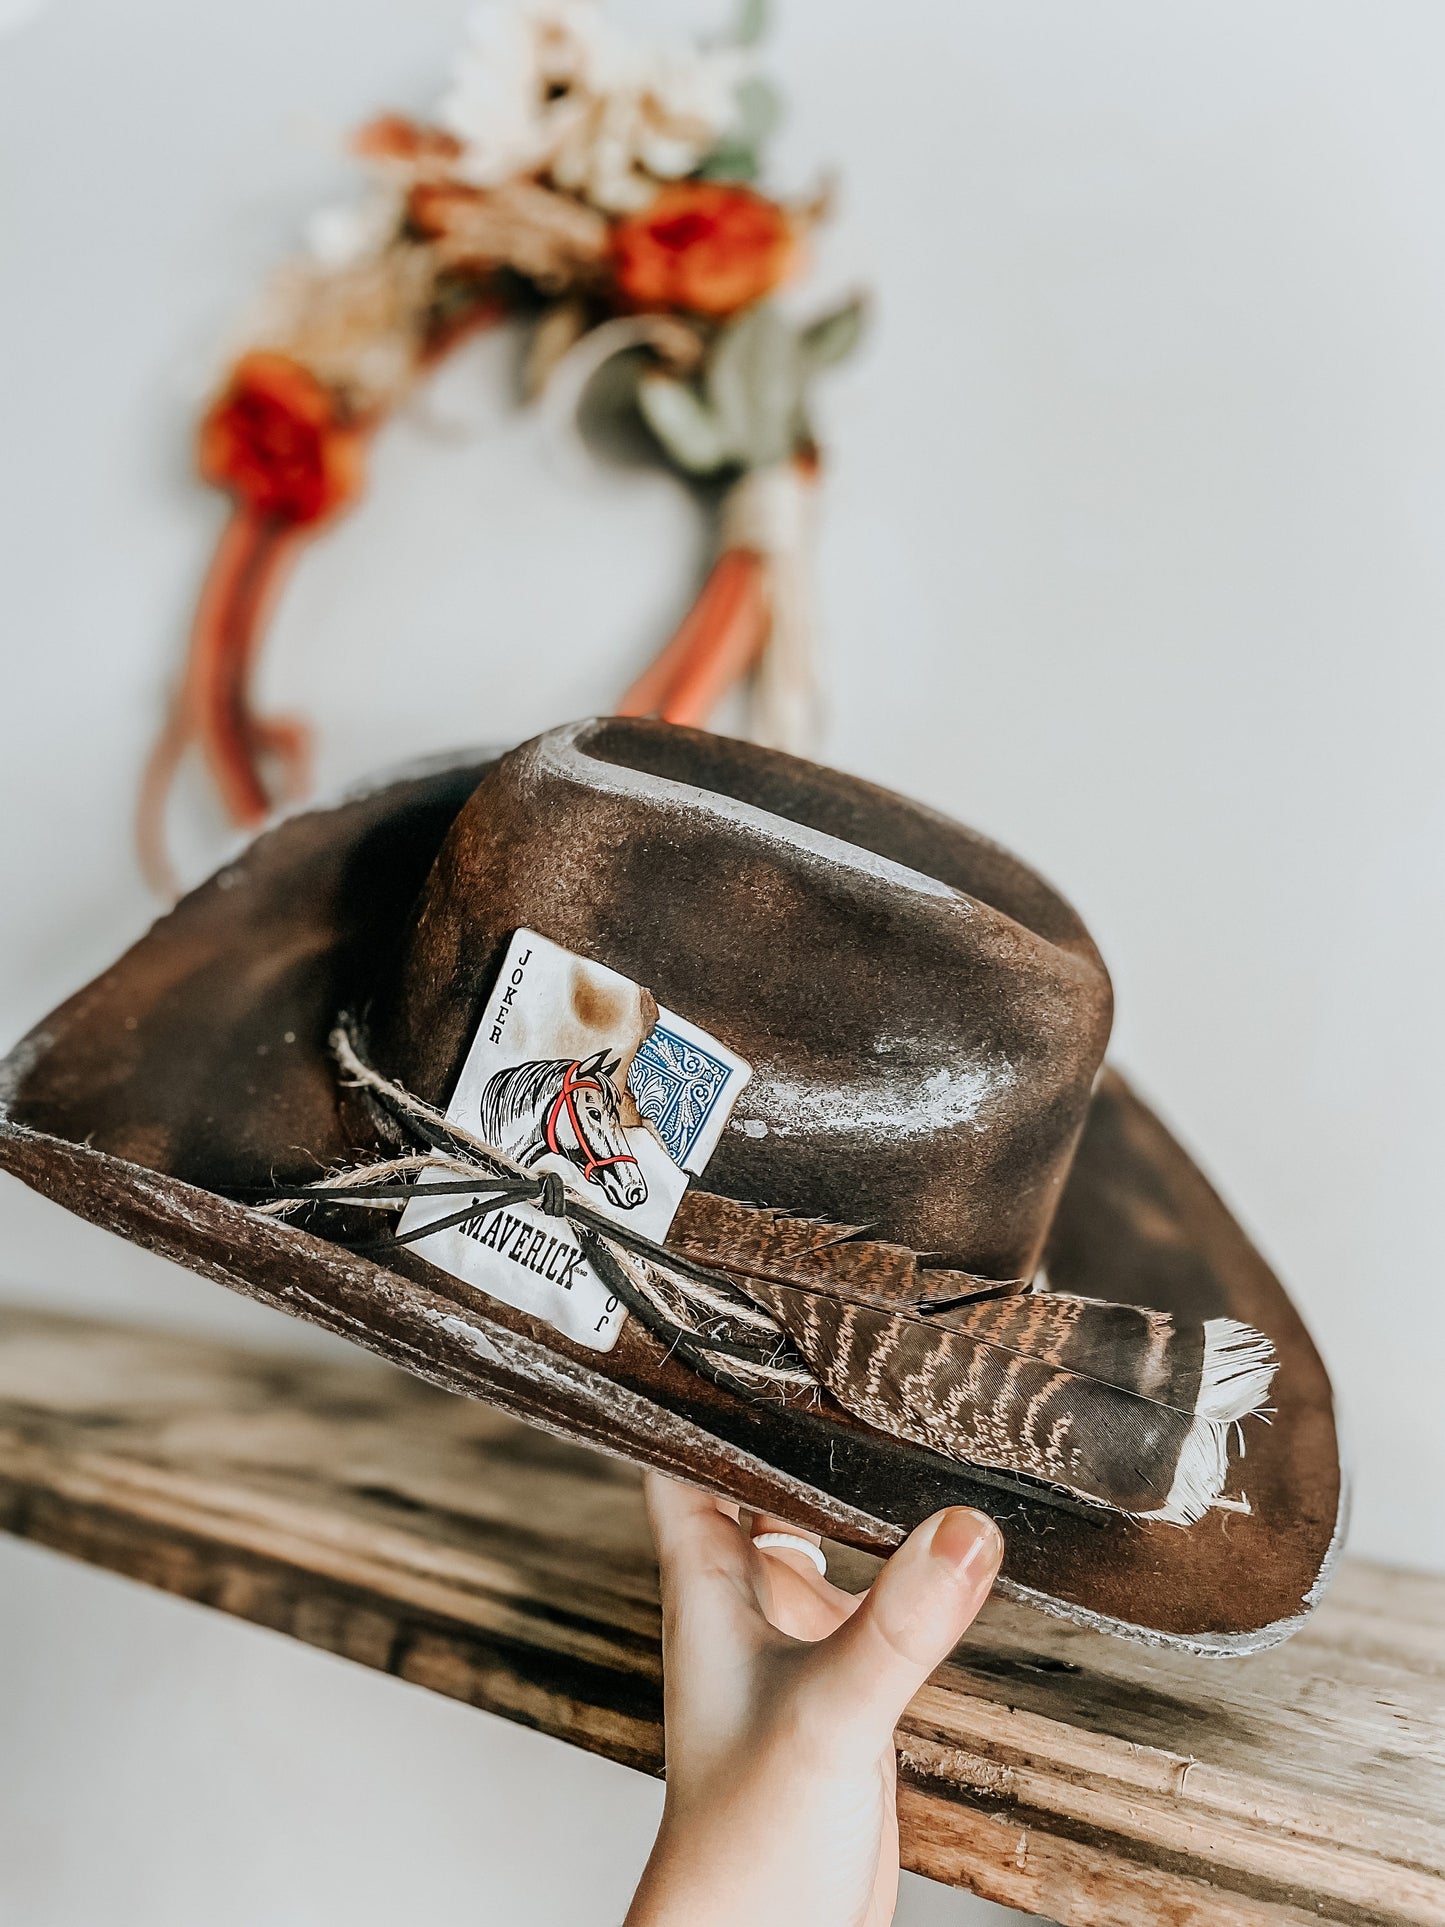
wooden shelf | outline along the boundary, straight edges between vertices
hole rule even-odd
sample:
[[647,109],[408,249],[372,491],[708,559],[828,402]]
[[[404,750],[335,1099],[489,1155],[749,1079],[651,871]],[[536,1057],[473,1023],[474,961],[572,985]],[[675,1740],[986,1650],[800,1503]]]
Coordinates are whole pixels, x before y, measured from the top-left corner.
[[[653,1773],[662,1765],[656,1576],[632,1470],[424,1384],[362,1354],[336,1363],[249,1353],[193,1337],[0,1311],[0,1524],[11,1533],[250,1620]],[[1235,1927],[1235,1923],[1445,1923],[1445,1581],[1347,1561],[1323,1607],[1287,1645],[1249,1660],[1191,1659],[1080,1631],[998,1600],[913,1706],[899,1732],[905,1864],[925,1874],[1078,1927]],[[844,1584],[865,1584],[874,1562],[839,1547],[831,1559]]]

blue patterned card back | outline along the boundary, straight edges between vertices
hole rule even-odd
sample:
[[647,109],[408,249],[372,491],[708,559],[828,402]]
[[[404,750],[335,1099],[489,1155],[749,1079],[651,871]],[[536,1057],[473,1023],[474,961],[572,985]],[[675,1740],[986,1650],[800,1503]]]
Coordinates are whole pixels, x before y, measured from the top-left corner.
[[667,1027],[660,1019],[635,1055],[626,1081],[640,1112],[653,1125],[673,1161],[685,1168],[708,1130],[715,1108],[735,1074],[733,1065]]

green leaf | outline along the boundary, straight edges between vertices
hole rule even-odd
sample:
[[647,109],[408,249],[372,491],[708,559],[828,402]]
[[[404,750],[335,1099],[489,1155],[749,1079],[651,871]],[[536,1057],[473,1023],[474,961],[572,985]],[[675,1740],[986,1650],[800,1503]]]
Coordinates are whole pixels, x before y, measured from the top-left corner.
[[840,361],[854,350],[862,334],[866,313],[866,304],[861,297],[855,297],[844,305],[820,318],[801,332],[800,351],[809,374]]
[[730,142],[756,149],[777,129],[783,114],[782,97],[773,83],[764,76],[754,75],[746,78],[738,85],[735,95],[737,118],[726,137]]
[[723,466],[731,456],[719,420],[691,386],[654,371],[643,376],[636,395],[640,412],[666,453],[680,467],[689,473],[708,474]]
[[707,394],[729,453],[751,466],[765,466],[785,459],[793,452],[793,426],[802,397],[803,367],[796,335],[775,306],[764,303],[749,309],[719,335],[705,371]]
[[760,170],[758,156],[752,148],[726,138],[706,156],[694,171],[697,178],[714,180],[751,182],[757,180]]
[[737,44],[745,46],[757,45],[767,30],[769,9],[768,0],[740,0],[733,30],[733,39]]
[[736,118],[714,148],[703,159],[694,171],[698,178],[755,181],[761,172],[760,150],[780,121],[782,112],[781,96],[769,81],[754,75],[740,83],[735,94]]

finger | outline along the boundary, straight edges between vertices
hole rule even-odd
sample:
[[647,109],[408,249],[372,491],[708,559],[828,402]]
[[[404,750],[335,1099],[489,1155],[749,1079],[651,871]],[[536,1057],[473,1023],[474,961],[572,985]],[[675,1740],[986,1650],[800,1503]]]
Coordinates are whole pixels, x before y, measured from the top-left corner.
[[644,1483],[646,1505],[659,1563],[664,1669],[664,1701],[669,1750],[705,1740],[709,1746],[735,1728],[759,1652],[782,1639],[766,1617],[759,1594],[758,1569],[762,1562],[736,1523],[712,1496],[649,1472]]
[[746,1546],[734,1520],[713,1495],[650,1471],[644,1476],[644,1496],[649,1522],[664,1582],[720,1564],[745,1568]]
[[792,1639],[814,1642],[827,1637],[854,1611],[859,1601],[821,1576],[811,1564],[805,1564],[795,1555],[789,1557],[770,1547],[752,1552],[757,1568],[757,1590],[762,1611],[771,1625]]
[[821,1535],[797,1528],[778,1516],[762,1512],[744,1512],[738,1521],[752,1543],[760,1562],[759,1592],[763,1609],[772,1624],[791,1637],[814,1642],[829,1635],[856,1608],[858,1598],[831,1583],[815,1561],[799,1547],[757,1544],[763,1535],[783,1534],[821,1548]]
[[890,1558],[856,1612],[818,1649],[818,1668],[811,1686],[837,1707],[846,1707],[858,1724],[864,1744],[881,1748],[887,1741],[908,1702],[963,1635],[985,1601],[999,1567],[1004,1545],[996,1524],[984,1515],[964,1508],[949,1508],[924,1521]]
[[763,1601],[761,1560],[722,1501],[693,1488],[649,1472],[644,1483],[647,1510],[658,1557],[665,1646],[686,1625],[693,1640],[703,1642],[744,1638],[753,1643],[772,1632]]

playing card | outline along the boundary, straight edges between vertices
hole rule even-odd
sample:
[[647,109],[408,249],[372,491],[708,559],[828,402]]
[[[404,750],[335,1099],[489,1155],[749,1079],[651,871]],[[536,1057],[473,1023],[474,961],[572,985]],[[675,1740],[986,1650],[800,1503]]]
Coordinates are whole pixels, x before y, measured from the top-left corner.
[[[750,1072],[748,1063],[688,1020],[658,1007],[645,989],[619,973],[522,928],[514,935],[447,1108],[447,1118],[535,1174],[554,1171],[589,1208],[659,1242],[664,1239],[690,1175],[703,1171]],[[625,1309],[595,1276],[569,1223],[526,1203],[483,1215],[418,1241],[417,1252],[463,1282],[535,1315],[590,1349],[610,1351],[625,1319]],[[404,1234],[457,1212],[460,1202],[453,1196],[409,1202],[397,1228]]]

